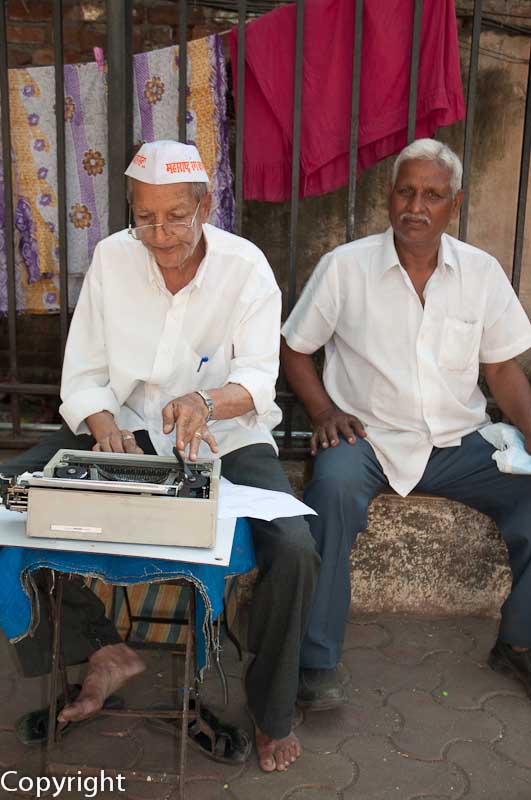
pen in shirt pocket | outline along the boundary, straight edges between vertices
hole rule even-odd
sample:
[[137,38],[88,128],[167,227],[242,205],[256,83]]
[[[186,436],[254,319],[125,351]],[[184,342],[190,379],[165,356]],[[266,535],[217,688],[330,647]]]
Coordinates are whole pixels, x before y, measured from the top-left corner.
[[208,362],[209,360],[208,356],[201,356],[197,370],[198,373],[200,371],[203,364]]

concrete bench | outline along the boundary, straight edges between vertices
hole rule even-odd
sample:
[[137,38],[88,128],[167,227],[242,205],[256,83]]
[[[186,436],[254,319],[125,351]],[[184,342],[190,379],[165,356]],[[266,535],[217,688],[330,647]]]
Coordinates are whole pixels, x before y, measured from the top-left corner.
[[[481,615],[496,617],[510,588],[511,580],[506,548],[496,526],[490,518],[457,502],[414,492],[405,499],[390,490],[379,495],[370,506],[368,530],[359,536],[351,554],[352,598],[352,613],[398,612],[419,615],[444,616]],[[282,463],[297,494],[301,496],[309,472],[305,461],[288,461]],[[248,600],[253,580],[253,573],[239,578],[239,602]]]

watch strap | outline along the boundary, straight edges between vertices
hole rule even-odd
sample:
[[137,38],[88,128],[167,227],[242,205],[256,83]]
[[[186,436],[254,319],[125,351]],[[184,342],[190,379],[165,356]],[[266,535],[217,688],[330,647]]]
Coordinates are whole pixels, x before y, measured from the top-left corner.
[[212,400],[209,394],[204,390],[196,390],[195,394],[196,392],[200,396],[207,407],[208,412],[204,422],[207,423],[212,419],[214,411],[214,405]]

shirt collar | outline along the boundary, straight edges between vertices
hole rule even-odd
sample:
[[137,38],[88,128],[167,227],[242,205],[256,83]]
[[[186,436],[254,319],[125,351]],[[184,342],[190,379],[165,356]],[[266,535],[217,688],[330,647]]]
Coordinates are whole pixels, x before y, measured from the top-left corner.
[[[380,258],[380,265],[382,277],[390,268],[400,266],[399,258],[395,248],[393,227],[389,227],[385,232],[383,238],[383,245]],[[455,270],[457,267],[457,261],[455,252],[451,244],[451,239],[444,233],[441,238],[441,244],[439,248],[437,268],[443,271],[448,267]]]
[[[209,258],[209,240],[210,232],[207,230],[210,226],[203,224],[203,236],[205,240],[205,255],[198,268],[194,276],[190,282],[185,288],[200,287],[204,279],[207,267],[207,263]],[[151,285],[156,285],[162,292],[168,292],[160,270],[153,255],[146,249],[148,265],[148,280]],[[138,243],[143,247],[142,243]]]

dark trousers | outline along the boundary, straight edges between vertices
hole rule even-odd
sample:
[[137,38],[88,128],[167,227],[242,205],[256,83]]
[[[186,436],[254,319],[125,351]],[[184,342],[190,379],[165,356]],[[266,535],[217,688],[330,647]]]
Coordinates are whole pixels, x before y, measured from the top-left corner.
[[[247,697],[249,708],[258,726],[271,737],[282,738],[289,733],[297,693],[300,651],[319,570],[319,558],[307,524],[303,516],[266,521],[250,518],[259,576],[254,592],[250,614],[248,639],[254,658],[246,674]],[[120,640],[112,624],[105,618],[103,606],[91,591],[82,587],[77,580],[67,580],[65,586],[63,605],[63,639],[66,664],[83,662],[99,647]],[[273,448],[265,443],[241,448],[222,457],[222,474],[234,483],[293,493]],[[94,440],[88,436],[77,437],[64,429],[41,444],[0,466],[0,472],[6,475],[42,469],[59,448],[91,449]],[[27,637],[15,645],[25,676],[42,674],[50,670],[51,639],[49,622],[44,615],[33,637]],[[135,432],[138,443],[146,453],[154,453],[147,432]],[[47,608],[46,601],[42,596],[41,608]]]
[[[366,440],[359,439],[353,446],[342,440],[337,447],[320,451],[315,462],[313,478],[305,491],[305,502],[318,512],[318,516],[308,518],[322,562],[310,619],[301,654],[301,666],[333,668],[340,659],[351,596],[349,555],[358,533],[367,527],[367,511],[369,503],[389,483],[372,448]],[[513,579],[511,591],[502,608],[500,638],[514,645],[531,647],[531,476],[501,474],[492,458],[494,448],[476,432],[465,437],[459,447],[434,448],[417,490],[459,501],[490,516],[497,524],[507,546]]]

